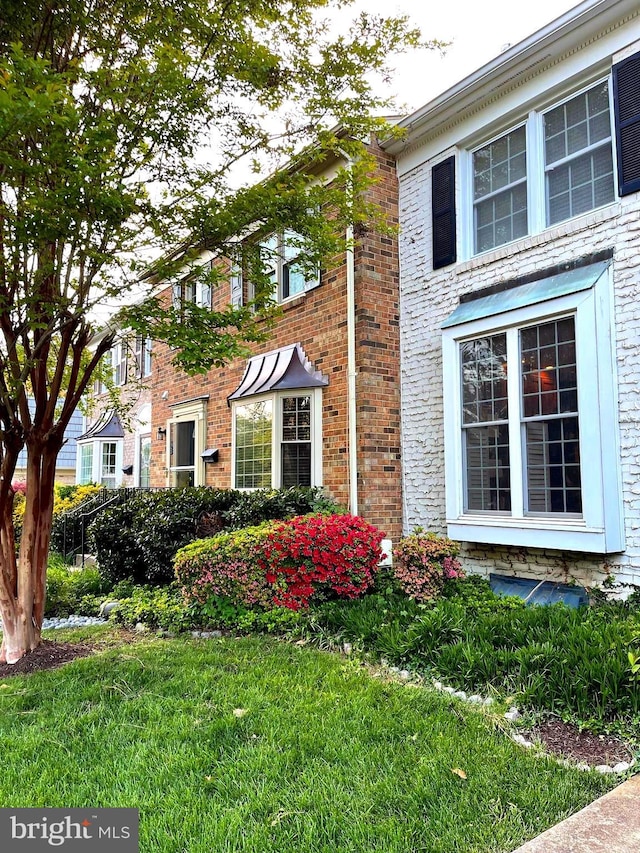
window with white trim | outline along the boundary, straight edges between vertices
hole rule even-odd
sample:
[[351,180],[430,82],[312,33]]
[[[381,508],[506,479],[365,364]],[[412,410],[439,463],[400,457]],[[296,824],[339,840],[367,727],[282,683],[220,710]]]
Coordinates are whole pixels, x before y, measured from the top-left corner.
[[526,120],[506,133],[470,151],[468,158],[472,201],[471,244],[469,254],[479,254],[612,202],[615,197],[610,80],[605,79],[545,110],[531,111]]
[[273,287],[274,299],[278,302],[282,302],[297,295],[305,292],[319,285],[320,281],[320,271],[318,267],[310,271],[303,262],[305,251],[305,239],[299,234],[291,230],[286,230],[281,234],[273,234],[261,241],[262,259],[265,266],[265,273],[271,280]]
[[114,386],[121,386],[126,383],[127,375],[127,360],[126,345],[124,341],[118,341],[111,347],[111,358],[112,378]]
[[151,375],[152,340],[149,336],[137,335],[135,342],[135,352],[136,374],[137,378],[141,378]]
[[79,470],[78,479],[78,483],[81,485],[89,484],[93,482],[93,445],[90,443],[81,445],[80,446]]
[[233,486],[239,489],[274,488],[300,486],[320,486],[322,479],[321,454],[321,389],[303,389],[275,393],[260,398],[239,400],[232,404],[233,415],[234,459]]
[[123,443],[122,439],[95,439],[79,443],[78,449],[76,475],[78,484],[98,483],[107,488],[116,488],[121,485],[122,477]]
[[444,329],[443,336],[447,518],[450,537],[466,541],[554,548],[601,553],[614,552],[624,548],[617,427],[614,349],[611,328],[610,273],[606,271],[589,287],[534,304],[523,304],[513,310],[476,318]]

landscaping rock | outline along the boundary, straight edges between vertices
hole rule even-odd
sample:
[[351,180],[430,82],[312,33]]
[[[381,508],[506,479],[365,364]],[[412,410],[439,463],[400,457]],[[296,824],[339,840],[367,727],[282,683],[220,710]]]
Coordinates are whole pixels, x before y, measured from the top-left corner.
[[613,772],[618,773],[623,773],[630,769],[632,763],[626,762],[619,762],[613,766]]
[[137,622],[134,629],[135,632],[140,634],[147,633],[149,629],[148,628],[145,624],[141,622]]
[[602,774],[610,774],[614,772],[614,769],[608,765],[599,765],[595,767],[596,771]]
[[525,738],[523,735],[519,734],[512,735],[512,740],[519,745],[524,747],[529,748],[533,747],[533,743]]
[[407,670],[400,670],[398,673],[398,677],[403,680],[408,681],[411,677],[411,673]]
[[465,691],[456,691],[452,694],[457,698],[463,700],[463,701],[467,699],[467,695]]
[[107,618],[112,611],[119,605],[119,601],[115,600],[110,601],[106,601],[101,604],[99,612],[101,617]]
[[476,694],[467,697],[467,701],[472,704],[483,704],[483,699],[480,695]]
[[504,714],[504,718],[512,722],[514,722],[520,718],[521,714],[515,706],[513,706]]

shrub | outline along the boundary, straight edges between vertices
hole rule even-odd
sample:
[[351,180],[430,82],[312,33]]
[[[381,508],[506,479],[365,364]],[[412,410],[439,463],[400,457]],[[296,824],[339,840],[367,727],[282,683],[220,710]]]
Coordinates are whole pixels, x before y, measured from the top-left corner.
[[176,632],[188,629],[195,626],[194,617],[187,605],[178,586],[174,584],[160,588],[147,585],[134,587],[129,597],[119,600],[118,606],[112,610],[109,617],[110,621],[132,628],[140,621],[150,627]]
[[239,529],[274,519],[284,519],[320,506],[324,511],[333,505],[318,489],[296,488],[280,490],[262,490],[246,494],[235,490],[198,487],[141,493],[118,505],[110,507],[99,514],[90,526],[90,545],[102,570],[112,583],[132,576],[137,583],[165,584],[173,580],[173,559],[180,548],[200,537],[216,533],[222,529]]
[[221,533],[209,539],[195,541],[182,548],[176,556],[174,565],[177,580],[181,585],[187,602],[196,602],[206,608],[208,604],[213,614],[220,598],[225,599],[234,606],[270,608],[273,604],[273,592],[266,580],[262,562],[262,555],[270,527],[269,522],[265,524],[227,533]]
[[394,562],[394,575],[404,593],[420,602],[427,601],[437,597],[442,593],[445,581],[463,577],[462,567],[456,557],[459,552],[458,544],[443,536],[439,536],[431,532],[424,532],[419,526],[412,534],[401,539],[393,550]]
[[47,584],[45,608],[45,616],[66,616],[72,613],[77,614],[87,609],[89,603],[85,599],[99,596],[107,591],[107,587],[95,566],[86,566],[81,569],[74,569],[63,562],[61,558],[51,555],[47,572]]
[[384,533],[359,517],[350,515],[309,515],[294,518],[287,522],[273,524],[266,538],[260,564],[265,572],[266,580],[275,586],[274,603],[294,609],[308,606],[311,599],[319,599],[328,597],[351,598],[359,597],[372,585],[382,553],[380,546]]
[[291,487],[284,489],[265,489],[248,492],[238,493],[238,497],[233,504],[223,515],[226,527],[237,529],[257,525],[268,520],[284,520],[311,512],[324,513],[334,513],[342,510],[334,501],[324,494],[321,488]]
[[180,548],[197,538],[199,521],[205,516],[220,515],[239,499],[240,492],[199,487],[140,493],[119,504],[103,510],[91,524],[89,530],[90,546],[96,556],[101,571],[112,583],[129,578],[140,584],[166,584],[173,580],[173,558]]

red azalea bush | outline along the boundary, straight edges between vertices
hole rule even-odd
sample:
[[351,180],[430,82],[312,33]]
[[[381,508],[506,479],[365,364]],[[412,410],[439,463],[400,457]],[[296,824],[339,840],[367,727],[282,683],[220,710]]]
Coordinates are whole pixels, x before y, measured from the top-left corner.
[[448,538],[425,531],[418,526],[411,535],[403,538],[393,550],[394,563],[393,572],[403,592],[421,603],[434,598],[441,594],[445,581],[463,577],[464,573],[459,562],[456,558],[459,552],[459,544]]
[[270,528],[263,545],[260,563],[267,581],[275,587],[274,604],[297,610],[308,606],[311,599],[320,595],[334,595],[341,598],[358,598],[372,585],[381,557],[381,543],[384,533],[358,516],[348,515],[305,515],[275,524]]
[[271,527],[270,522],[228,533],[222,533],[207,539],[196,540],[179,550],[174,561],[175,573],[186,600],[192,603],[206,604],[211,598],[220,597],[227,599],[238,606],[269,608],[273,606],[273,591],[265,578],[265,572],[261,566],[263,550]]

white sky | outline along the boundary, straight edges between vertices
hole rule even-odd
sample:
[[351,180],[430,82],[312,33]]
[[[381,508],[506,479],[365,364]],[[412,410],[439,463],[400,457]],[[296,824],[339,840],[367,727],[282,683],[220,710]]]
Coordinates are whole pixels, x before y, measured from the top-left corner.
[[414,111],[498,55],[506,45],[514,45],[578,4],[575,0],[464,0],[366,0],[356,0],[355,4],[345,8],[341,15],[350,18],[360,9],[384,15],[407,14],[421,30],[424,38],[452,42],[443,57],[437,52],[414,52],[395,61],[396,71],[389,94],[396,94],[400,105],[406,106],[405,113]]

